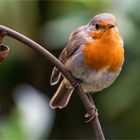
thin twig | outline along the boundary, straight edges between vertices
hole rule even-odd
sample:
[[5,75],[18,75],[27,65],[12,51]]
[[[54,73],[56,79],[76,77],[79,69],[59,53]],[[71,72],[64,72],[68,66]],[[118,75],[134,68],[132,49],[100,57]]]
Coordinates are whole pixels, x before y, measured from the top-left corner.
[[[74,83],[75,81],[75,79],[73,77],[61,62],[48,51],[40,45],[35,42],[34,41],[19,33],[9,28],[2,25],[0,25],[0,37],[4,37],[3,34],[4,32],[4,36],[6,33],[6,35],[11,37],[25,44],[33,49],[37,51],[46,57],[49,61],[51,63],[57,67],[62,73],[70,82],[70,83]],[[88,113],[96,113],[91,111],[94,111],[90,109],[94,106],[92,104],[85,93],[80,85],[77,87],[75,87],[75,89],[80,97]],[[94,129],[96,137],[99,140],[103,140],[105,139],[103,133],[98,117],[97,115],[92,121],[91,119],[91,123]]]

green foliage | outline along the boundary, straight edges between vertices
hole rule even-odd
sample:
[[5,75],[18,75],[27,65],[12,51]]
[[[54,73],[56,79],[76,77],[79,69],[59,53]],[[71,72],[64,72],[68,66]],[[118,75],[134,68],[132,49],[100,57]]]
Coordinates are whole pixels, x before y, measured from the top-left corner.
[[[23,140],[27,140],[26,136],[24,132],[24,128],[23,130],[21,124],[21,120],[20,113],[16,110],[14,110],[11,115],[9,119],[8,120],[4,120],[5,122],[4,129],[2,130],[2,134],[1,139],[4,140],[13,140],[11,139],[15,140],[19,140],[17,139]],[[2,124],[2,121],[1,122]]]

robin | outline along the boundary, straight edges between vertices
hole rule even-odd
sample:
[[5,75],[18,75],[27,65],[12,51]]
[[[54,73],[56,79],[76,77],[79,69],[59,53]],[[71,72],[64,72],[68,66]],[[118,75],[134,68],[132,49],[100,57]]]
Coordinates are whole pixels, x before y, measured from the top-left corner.
[[[61,53],[59,57],[60,62],[64,64],[67,69],[69,70],[73,77],[77,79],[86,93],[97,92],[102,90],[110,86],[116,79],[121,71],[124,60],[124,54],[123,41],[118,30],[116,26],[116,21],[114,15],[107,13],[103,13],[93,17],[89,23],[74,30],[71,34],[67,45]],[[59,108],[61,109],[67,106],[71,96],[74,89],[73,85],[70,84],[68,80],[64,77],[58,89],[52,98],[50,102],[50,106],[52,109]],[[54,66],[51,77],[50,82],[51,86],[57,84],[60,79],[61,75],[58,69]]]

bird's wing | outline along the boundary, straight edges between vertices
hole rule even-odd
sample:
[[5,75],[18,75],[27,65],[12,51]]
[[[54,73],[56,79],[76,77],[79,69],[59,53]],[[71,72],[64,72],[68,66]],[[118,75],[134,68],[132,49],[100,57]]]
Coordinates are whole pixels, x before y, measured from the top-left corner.
[[[84,38],[83,40],[83,34],[84,36],[86,26],[82,26],[73,31],[71,35],[68,43],[66,47],[64,48],[59,57],[60,62],[64,64],[67,60],[80,46],[83,42]],[[60,78],[61,74],[57,68],[55,66],[52,72],[52,74],[50,80],[50,84],[53,85],[57,84]]]

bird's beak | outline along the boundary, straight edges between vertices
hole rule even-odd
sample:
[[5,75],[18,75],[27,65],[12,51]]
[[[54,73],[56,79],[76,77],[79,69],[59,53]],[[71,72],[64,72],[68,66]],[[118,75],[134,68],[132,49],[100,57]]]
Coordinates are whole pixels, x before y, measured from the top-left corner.
[[113,24],[109,24],[108,23],[107,28],[112,28],[116,26]]

